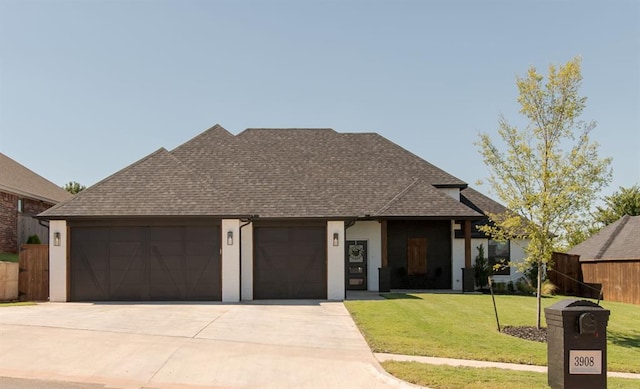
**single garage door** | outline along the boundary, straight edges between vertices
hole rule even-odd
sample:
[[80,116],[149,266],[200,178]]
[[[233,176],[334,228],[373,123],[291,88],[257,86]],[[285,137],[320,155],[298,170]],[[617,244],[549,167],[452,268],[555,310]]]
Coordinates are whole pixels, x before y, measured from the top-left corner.
[[254,299],[327,299],[327,259],[325,243],[326,235],[326,226],[257,226],[254,230]]
[[140,301],[221,300],[220,230],[218,226],[179,226],[137,227],[71,227],[70,268],[70,300],[75,301]]

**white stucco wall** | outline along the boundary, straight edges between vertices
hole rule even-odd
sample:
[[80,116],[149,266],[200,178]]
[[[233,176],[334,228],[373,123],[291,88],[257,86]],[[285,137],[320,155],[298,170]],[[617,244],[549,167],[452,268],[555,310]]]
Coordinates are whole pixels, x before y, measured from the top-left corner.
[[[326,241],[327,249],[327,300],[344,300],[345,296],[345,264],[344,260],[345,254],[345,230],[343,221],[327,221],[327,237]],[[338,233],[338,246],[333,246],[333,237],[334,233]]]
[[[526,240],[514,240],[510,242],[510,254],[512,265],[510,268],[510,275],[497,275],[493,277],[494,282],[503,282],[507,283],[511,281],[515,282],[523,275],[518,270],[516,263],[522,262],[525,256],[524,249],[526,246]],[[464,266],[464,239],[455,239],[454,237],[452,247],[452,290],[462,290],[462,269]],[[471,261],[472,267],[475,263],[475,259],[478,253],[477,248],[481,243],[484,247],[485,251],[485,256],[488,256],[488,239],[471,239]]]
[[460,201],[460,189],[458,188],[437,188],[442,192],[443,192],[457,201]]
[[381,250],[381,224],[377,221],[359,221],[346,230],[346,240],[354,240],[367,241],[367,290],[374,291],[378,291],[379,287],[378,268],[382,267],[381,260],[382,253]]
[[[222,269],[222,302],[240,302],[240,236],[239,232],[240,220],[236,219],[223,219],[221,227]],[[233,240],[232,245],[228,244],[227,238],[230,231],[233,233]]]
[[[464,239],[457,239],[453,238],[452,251],[452,289],[462,291],[462,271],[461,269],[465,267],[465,262]],[[471,265],[475,265],[475,259],[477,255],[477,247],[481,244],[483,244],[485,248],[485,254],[486,256],[487,243],[487,239],[471,239]]]
[[253,300],[253,224],[249,224],[241,228],[241,300],[246,301]]
[[[62,220],[50,220],[49,237],[49,276],[50,280],[49,300],[53,302],[63,302],[67,301],[67,247],[68,233],[66,221]],[[60,246],[54,246],[54,233],[60,233]]]

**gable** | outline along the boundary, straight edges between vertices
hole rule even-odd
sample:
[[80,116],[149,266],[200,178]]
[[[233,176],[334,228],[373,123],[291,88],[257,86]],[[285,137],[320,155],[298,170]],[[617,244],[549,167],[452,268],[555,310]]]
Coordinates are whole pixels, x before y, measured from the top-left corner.
[[640,241],[638,238],[640,235],[640,216],[632,216],[626,215],[617,221],[605,227],[596,234],[585,241],[577,245],[567,252],[570,254],[580,256],[580,261],[599,260],[617,260],[640,259]]
[[42,201],[49,203],[54,204],[72,197],[70,193],[3,154],[0,152],[0,191],[16,194],[16,195]]
[[118,215],[176,215],[227,216],[258,215],[262,218],[347,218],[371,216],[479,218],[478,213],[438,190],[435,186],[466,187],[465,183],[378,135],[369,133],[338,133],[331,129],[249,129],[236,136],[217,124],[171,151],[161,149],[82,192],[73,200],[42,214],[43,217]]

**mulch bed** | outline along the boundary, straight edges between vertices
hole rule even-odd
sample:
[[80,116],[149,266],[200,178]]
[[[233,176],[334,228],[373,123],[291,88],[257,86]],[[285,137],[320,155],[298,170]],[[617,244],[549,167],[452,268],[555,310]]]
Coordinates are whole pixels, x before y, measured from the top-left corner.
[[545,343],[547,342],[547,328],[542,328],[538,329],[535,327],[524,326],[520,327],[505,326],[507,327],[502,328],[502,332],[508,335],[516,337],[527,340]]

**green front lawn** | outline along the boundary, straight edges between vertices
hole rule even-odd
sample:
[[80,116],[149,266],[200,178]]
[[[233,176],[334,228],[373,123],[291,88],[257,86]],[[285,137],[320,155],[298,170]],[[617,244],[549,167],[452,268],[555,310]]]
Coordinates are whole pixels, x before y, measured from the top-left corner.
[[[441,389],[484,389],[488,388],[497,389],[531,389],[550,388],[547,384],[547,375],[543,373],[505,370],[492,368],[477,368],[429,365],[416,362],[401,362],[389,361],[381,363],[383,367],[394,376],[400,377],[404,380],[418,385]],[[608,377],[607,382],[608,389],[637,389],[640,384],[639,380]]]
[[[546,344],[523,340],[497,332],[491,296],[471,294],[389,294],[387,300],[371,301],[346,301],[345,305],[374,352],[379,352],[517,363],[539,365],[546,365]],[[608,370],[613,371],[640,373],[640,306],[602,301],[601,306],[611,311],[608,328]],[[535,326],[536,301],[534,297],[496,295],[500,324],[503,326]],[[555,297],[542,299],[543,307],[549,306],[567,297]],[[547,326],[542,313],[543,326]]]
[[19,254],[9,253],[0,253],[0,261],[15,262],[19,262]]

